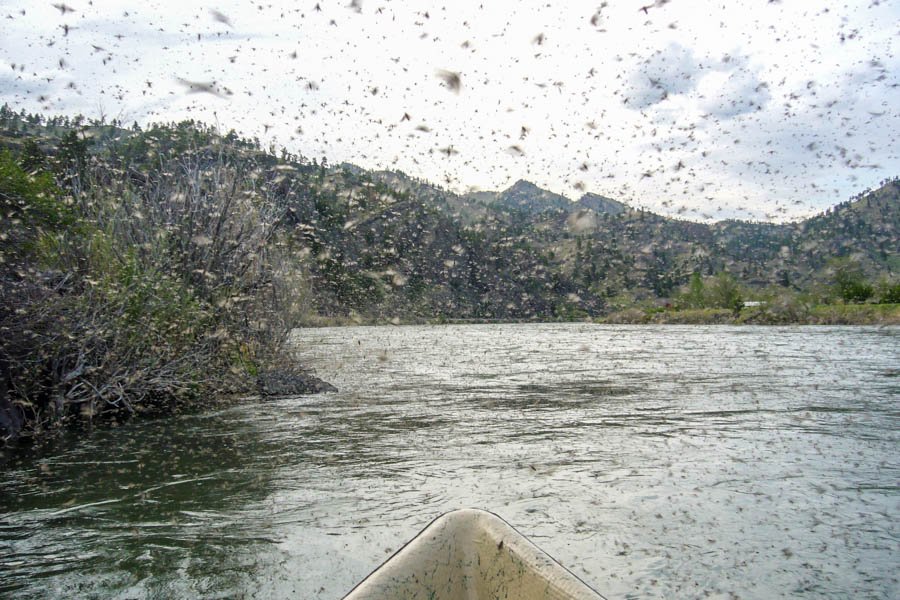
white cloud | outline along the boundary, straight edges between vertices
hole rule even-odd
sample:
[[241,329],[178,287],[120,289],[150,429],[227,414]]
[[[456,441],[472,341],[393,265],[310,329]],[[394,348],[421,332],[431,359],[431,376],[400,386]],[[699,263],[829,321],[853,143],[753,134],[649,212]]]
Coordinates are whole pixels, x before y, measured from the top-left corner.
[[732,118],[741,114],[764,110],[771,99],[769,84],[760,78],[760,70],[744,64],[735,66],[729,71],[718,71],[707,74],[700,83],[697,90],[700,98],[698,105],[704,112],[720,118]]
[[666,100],[671,95],[683,94],[695,89],[702,67],[695,57],[692,50],[672,42],[663,50],[658,50],[640,64],[639,68],[632,73],[629,81],[631,90],[627,96],[627,102],[630,107],[637,109],[644,109]]

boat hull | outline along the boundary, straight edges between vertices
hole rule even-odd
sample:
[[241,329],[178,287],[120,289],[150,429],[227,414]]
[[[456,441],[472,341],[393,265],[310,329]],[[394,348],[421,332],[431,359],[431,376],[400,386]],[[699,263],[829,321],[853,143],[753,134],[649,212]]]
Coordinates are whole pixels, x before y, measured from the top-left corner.
[[464,600],[508,599],[525,600],[596,600],[602,597],[496,515],[482,510],[465,509],[446,513],[435,520],[345,596],[344,600]]

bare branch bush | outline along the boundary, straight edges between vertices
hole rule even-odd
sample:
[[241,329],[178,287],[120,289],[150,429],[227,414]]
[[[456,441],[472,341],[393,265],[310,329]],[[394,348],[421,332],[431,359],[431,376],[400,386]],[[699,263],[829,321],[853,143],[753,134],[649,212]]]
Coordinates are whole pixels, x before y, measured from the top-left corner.
[[197,402],[226,390],[251,389],[247,377],[261,367],[284,360],[288,333],[306,312],[296,291],[309,288],[277,238],[284,210],[277,197],[279,178],[247,154],[238,153],[221,143],[160,158],[156,167],[135,179],[120,165],[94,159],[86,170],[66,174],[64,205],[75,207],[81,218],[77,225],[38,233],[31,257],[15,268],[6,264],[2,274],[4,305],[15,309],[0,311],[0,358],[6,391],[0,409],[0,437],[40,434],[77,418],[89,420]]

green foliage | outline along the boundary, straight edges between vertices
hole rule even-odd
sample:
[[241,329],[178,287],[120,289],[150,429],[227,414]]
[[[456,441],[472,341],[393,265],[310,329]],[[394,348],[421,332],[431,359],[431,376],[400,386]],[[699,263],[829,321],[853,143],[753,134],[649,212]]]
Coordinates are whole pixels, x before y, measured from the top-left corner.
[[19,161],[23,169],[27,172],[31,173],[45,170],[47,166],[47,158],[44,153],[39,144],[34,138],[27,138],[23,144]]
[[72,207],[60,198],[61,194],[50,175],[46,173],[27,173],[9,151],[0,149],[0,276],[10,277],[12,272],[23,274],[29,273],[43,239],[48,236],[59,236],[77,228],[78,222],[76,214]]
[[694,271],[686,293],[682,294],[678,302],[679,307],[695,309],[704,308],[707,303],[705,285],[699,271]]
[[729,273],[723,272],[715,276],[708,287],[707,294],[707,307],[729,309],[738,314],[743,306],[743,298],[740,290],[740,286],[734,276]]
[[841,298],[848,302],[855,303],[864,303],[874,295],[874,289],[870,284],[863,282],[847,282],[839,285],[839,294]]
[[878,301],[882,304],[900,304],[900,281],[892,282],[883,279],[878,286]]
[[104,277],[99,291],[105,302],[118,307],[116,325],[134,336],[128,341],[134,344],[142,343],[140,339],[148,336],[163,340],[170,346],[186,348],[190,346],[199,334],[209,333],[215,324],[210,311],[205,309],[191,287],[175,276],[140,262],[131,251],[124,251],[120,262],[111,270],[103,271]]
[[732,310],[737,315],[743,306],[743,296],[740,285],[734,276],[726,272],[722,272],[704,281],[699,272],[695,270],[686,291],[677,298],[676,306],[679,310],[715,308]]
[[846,302],[853,303],[864,303],[874,295],[874,287],[865,281],[865,274],[861,266],[856,262],[846,257],[831,260],[829,267],[832,273],[832,280],[837,296]]
[[74,212],[60,197],[60,193],[55,184],[51,175],[47,173],[28,173],[8,150],[0,149],[0,212],[2,217],[1,228],[8,246],[26,239],[33,239],[45,231],[57,231],[71,225],[74,221]]
[[85,185],[87,181],[87,174],[89,159],[89,148],[92,142],[76,129],[72,129],[63,136],[59,144],[59,152],[56,158],[57,169],[59,173],[69,179],[73,179],[79,185]]
[[364,273],[359,273],[347,268],[342,261],[333,257],[324,257],[320,262],[320,269],[328,289],[341,304],[356,309],[364,309],[380,303],[384,300],[385,296],[384,288],[386,284]]

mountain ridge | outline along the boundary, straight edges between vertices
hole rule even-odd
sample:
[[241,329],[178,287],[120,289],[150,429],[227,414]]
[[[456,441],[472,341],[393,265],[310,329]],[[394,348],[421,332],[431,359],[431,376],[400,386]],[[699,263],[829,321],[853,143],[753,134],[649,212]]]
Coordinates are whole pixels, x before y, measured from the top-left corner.
[[678,295],[695,272],[704,277],[727,273],[751,291],[772,288],[799,291],[821,288],[828,281],[830,260],[840,257],[852,259],[869,278],[895,278],[900,271],[898,250],[900,182],[895,179],[806,220],[783,224],[735,220],[706,223],[660,215],[589,192],[574,201],[521,179],[505,190],[457,194],[396,170],[370,171],[347,163],[328,165],[304,157],[264,152],[253,142],[226,136],[192,122],[154,126],[147,130],[101,127],[28,124],[8,115],[2,124],[3,145],[21,150],[30,136],[48,153],[59,152],[59,139],[69,131],[88,131],[97,142],[90,151],[131,177],[131,186],[147,186],[164,156],[172,162],[194,152],[200,162],[212,160],[212,149],[224,143],[233,145],[237,163],[249,159],[261,173],[276,181],[268,199],[284,211],[283,226],[292,238],[292,256],[308,273],[314,311],[324,315],[368,314],[380,319],[392,316],[466,318],[566,318],[575,315],[601,315],[629,302],[664,301]]

